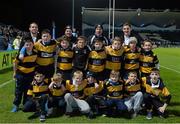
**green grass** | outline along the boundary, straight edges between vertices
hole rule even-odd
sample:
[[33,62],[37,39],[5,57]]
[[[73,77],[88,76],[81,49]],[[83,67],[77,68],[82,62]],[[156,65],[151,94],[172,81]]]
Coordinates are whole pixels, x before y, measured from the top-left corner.
[[[172,99],[170,105],[168,106],[169,116],[169,117],[165,119],[161,119],[157,117],[153,117],[153,119],[151,120],[146,120],[144,115],[141,115],[134,119],[117,118],[101,117],[97,117],[96,119],[90,120],[85,117],[86,116],[81,116],[69,118],[65,116],[54,118],[50,118],[45,121],[48,123],[99,123],[180,123],[180,92],[179,94],[180,88],[180,48],[158,48],[153,51],[157,54],[160,61],[160,65],[162,65],[160,69],[161,71],[161,75],[165,83],[172,95]],[[26,118],[32,114],[33,113],[24,113],[20,111],[16,113],[11,113],[10,111],[12,108],[12,103],[14,96],[14,86],[15,84],[13,80],[12,82],[8,84],[1,88],[0,89],[0,123],[31,123],[36,122],[34,123],[40,122],[38,118],[33,120],[29,120]],[[0,84],[1,84],[9,80],[12,80],[12,71],[9,69],[0,72]],[[166,68],[170,68],[172,70],[170,70]]]

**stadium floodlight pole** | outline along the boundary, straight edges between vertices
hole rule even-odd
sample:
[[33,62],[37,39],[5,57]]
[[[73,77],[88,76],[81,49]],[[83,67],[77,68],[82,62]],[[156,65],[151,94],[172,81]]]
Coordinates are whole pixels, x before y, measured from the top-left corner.
[[55,23],[56,22],[52,21],[52,39],[55,39],[56,38],[55,33]]
[[109,0],[109,25],[108,34],[108,38],[111,39],[111,0]]
[[113,25],[112,30],[112,38],[114,38],[114,29],[115,17],[115,4],[116,0],[113,0],[113,23],[112,27]]
[[74,27],[74,0],[72,0],[72,30]]

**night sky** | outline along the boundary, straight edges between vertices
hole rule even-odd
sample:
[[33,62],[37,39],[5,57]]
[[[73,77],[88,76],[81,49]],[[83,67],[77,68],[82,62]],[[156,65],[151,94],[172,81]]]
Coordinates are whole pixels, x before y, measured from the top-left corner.
[[[23,30],[28,30],[28,26],[30,22],[34,21],[38,23],[41,30],[42,29],[47,28],[51,29],[51,22],[54,21],[56,22],[56,27],[58,34],[58,35],[62,35],[65,25],[70,24],[71,24],[71,20],[72,14],[71,16],[72,8],[72,0],[1,0],[1,4],[0,11],[1,11],[0,18],[0,22],[7,24],[11,24]],[[138,9],[136,8],[149,9],[153,8],[156,9],[170,9],[175,10],[180,9],[180,4],[179,0],[116,0],[116,8],[127,9],[127,8]],[[78,30],[81,30],[81,7],[83,6],[87,8],[108,8],[109,0],[75,0],[75,28],[76,26]]]

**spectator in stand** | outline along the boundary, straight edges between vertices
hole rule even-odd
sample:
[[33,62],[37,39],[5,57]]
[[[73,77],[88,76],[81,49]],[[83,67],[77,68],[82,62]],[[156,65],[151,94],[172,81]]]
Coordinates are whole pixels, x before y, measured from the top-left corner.
[[108,46],[106,45],[110,45],[110,43],[108,39],[103,35],[103,26],[99,24],[95,26],[95,34],[90,36],[89,36],[88,40],[88,44],[91,48],[92,46],[97,38],[102,40],[103,41],[103,45]]
[[20,47],[20,45],[22,38],[20,35],[18,35],[13,42],[13,48],[15,49],[19,49]]
[[73,27],[72,31],[72,35],[77,38],[78,37],[78,33],[75,27],[74,29]]
[[6,39],[3,35],[0,35],[0,52],[2,50],[6,50],[8,46],[8,43]]

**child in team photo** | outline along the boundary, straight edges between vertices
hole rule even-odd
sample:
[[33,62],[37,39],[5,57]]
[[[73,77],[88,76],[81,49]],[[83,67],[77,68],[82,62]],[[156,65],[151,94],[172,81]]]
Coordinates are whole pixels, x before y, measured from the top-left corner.
[[[164,83],[165,82],[161,79],[159,70],[155,68],[153,68],[151,72],[149,77],[144,77],[142,78],[143,84],[146,90],[146,93],[144,95],[144,100],[147,111],[147,115],[146,118],[148,119],[152,119],[153,112],[157,112],[160,118],[166,117],[165,116],[165,112],[167,107],[170,102],[171,98],[171,95]],[[156,111],[153,111],[154,110]]]
[[23,97],[23,106],[26,103],[27,99],[27,93],[29,86],[33,79],[34,74],[36,65],[37,53],[37,51],[33,48],[34,44],[31,38],[28,37],[23,39],[24,45],[20,50],[20,51],[15,59],[13,64],[14,68],[14,72],[13,76],[14,76],[16,82],[15,89],[15,97],[13,103],[14,105],[12,110],[10,111],[13,112],[17,112],[21,103]]
[[60,40],[59,38],[59,43],[57,55],[58,55],[57,62],[57,73],[61,73],[63,75],[63,79],[65,80],[69,80],[71,79],[72,67],[72,63],[74,54],[72,49],[70,45],[70,42],[66,39],[68,38],[61,38]]
[[66,91],[65,86],[65,82],[62,77],[62,74],[58,73],[56,74],[54,74],[51,80],[51,82],[49,86],[50,94],[48,100],[48,109],[47,116],[51,116],[56,108],[56,110],[60,110],[59,112],[63,113],[65,111],[64,107],[65,109],[65,104],[64,95]]

